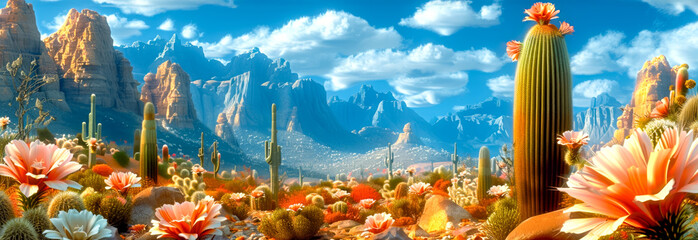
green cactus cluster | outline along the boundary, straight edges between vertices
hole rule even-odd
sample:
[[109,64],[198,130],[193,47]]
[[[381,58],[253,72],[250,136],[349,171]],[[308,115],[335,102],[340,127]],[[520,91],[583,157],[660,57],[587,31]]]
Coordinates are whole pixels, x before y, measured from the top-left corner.
[[200,190],[201,191],[196,191],[191,195],[190,200],[192,202],[196,204],[200,201],[207,197],[208,196],[205,192]]
[[259,186],[253,191],[261,191],[264,193],[262,197],[250,197],[250,207],[254,210],[271,210],[275,208],[275,204],[273,199],[272,198],[272,193],[271,189],[267,186],[265,185],[261,185],[263,186]]
[[21,218],[16,218],[9,221],[4,225],[0,231],[0,240],[39,240],[39,234],[35,230],[30,222],[25,219]]
[[459,181],[454,183],[447,189],[449,196],[449,198],[455,203],[462,207],[478,204],[479,202],[476,196],[477,187],[471,181],[471,184],[466,183],[466,181]]
[[565,35],[545,17],[555,14],[543,16],[531,27],[519,49],[518,54],[513,56],[514,61],[518,56],[518,61],[515,78],[514,99],[513,130],[514,153],[516,161],[514,167],[516,190],[526,194],[518,194],[519,210],[522,219],[552,211],[557,210],[562,199],[561,191],[552,191],[556,187],[561,187],[568,172],[569,168],[564,161],[565,147],[557,144],[555,136],[573,128],[572,77],[569,56],[565,41]]
[[386,155],[384,159],[384,164],[385,166],[388,170],[388,179],[392,179],[393,177],[393,168],[394,158],[394,154],[392,151],[391,143],[388,143],[387,151]]
[[[89,115],[89,126],[86,122],[82,122],[82,130],[81,134],[82,138],[81,140],[86,142],[90,141],[90,139],[94,138],[100,141],[101,137],[102,124],[98,123],[95,128],[96,119],[95,104],[96,95],[92,94],[90,98],[91,105],[91,109]],[[96,154],[97,146],[90,146],[89,149],[89,154],[87,164],[88,168],[91,168],[93,164],[96,160]],[[89,127],[86,130],[86,125]]]
[[89,187],[99,192],[104,191],[106,186],[105,179],[104,177],[94,172],[90,169],[83,171],[74,173],[67,178],[76,182],[85,188]]
[[13,204],[10,199],[9,196],[6,195],[4,191],[0,191],[0,226],[1,226],[11,219],[15,218],[15,216],[13,208]]
[[338,201],[331,205],[332,212],[337,212],[341,213],[346,214],[348,210],[348,205],[346,202],[342,201]]
[[[325,205],[325,201],[323,197],[320,195],[316,195],[311,197],[309,202],[314,205],[320,208],[324,209]],[[307,196],[306,199],[308,199]]]
[[49,218],[47,214],[47,210],[42,207],[35,207],[24,212],[22,218],[29,222],[37,233],[39,234],[39,239],[48,239],[41,234],[44,230],[51,229],[52,225]]
[[140,174],[143,179],[151,181],[155,184],[157,184],[158,176],[158,153],[157,138],[155,116],[155,107],[150,101],[144,105],[144,118],[142,122],[141,141],[139,156],[140,160]]
[[104,193],[100,193],[92,191],[88,192],[86,190],[81,196],[85,205],[85,209],[93,213],[101,215],[107,220],[110,225],[116,227],[120,232],[124,232],[128,230],[128,223],[131,217],[132,202],[130,198],[126,198],[113,192]]
[[482,146],[480,150],[479,155],[478,174],[477,195],[478,201],[483,199],[488,198],[487,191],[492,187],[491,166],[491,161],[490,157],[489,150],[486,146]]
[[269,238],[273,238],[279,240],[291,240],[310,239],[315,236],[324,222],[324,213],[320,208],[310,205],[312,206],[307,206],[296,212],[283,209],[276,209],[271,215],[264,218],[261,222],[259,227],[259,231]]
[[[174,186],[182,192],[187,200],[192,201],[194,194],[198,191],[204,191],[207,185],[202,181],[197,180],[199,179],[193,179],[189,177],[181,177],[177,175],[173,175],[172,179],[174,183]],[[189,171],[181,171],[187,173]]]
[[245,199],[239,200],[241,201],[236,201],[231,198],[231,194],[227,193],[221,197],[220,202],[225,211],[231,214],[236,216],[240,220],[245,220],[249,215],[250,207]]
[[47,215],[51,218],[55,218],[60,211],[67,211],[71,209],[75,209],[79,211],[85,210],[85,206],[81,197],[77,193],[68,191],[63,192],[59,193],[52,198],[48,206]]
[[270,175],[271,197],[275,202],[277,199],[280,186],[279,174],[278,170],[282,160],[281,155],[281,146],[278,146],[277,138],[276,119],[276,104],[272,104],[271,109],[271,141],[265,141],[265,159],[270,167]]

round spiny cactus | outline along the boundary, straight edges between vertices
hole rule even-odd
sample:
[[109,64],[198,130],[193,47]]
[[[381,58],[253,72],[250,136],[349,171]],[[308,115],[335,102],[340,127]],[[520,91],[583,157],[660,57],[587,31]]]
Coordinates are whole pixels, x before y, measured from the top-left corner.
[[14,210],[13,209],[13,205],[10,199],[4,192],[5,191],[0,191],[0,226],[1,226],[11,219],[15,218]]
[[66,212],[70,209],[75,209],[81,211],[85,209],[84,203],[78,194],[74,192],[70,192],[66,191],[67,192],[62,192],[53,197],[53,198],[50,202],[48,209],[48,216],[51,218],[55,218],[61,210]]
[[195,191],[191,196],[191,197],[190,201],[196,204],[201,200],[202,200],[207,197],[206,193],[202,191]]
[[[51,223],[45,208],[40,207],[36,207],[38,208],[33,208],[28,210],[23,213],[23,218],[31,224],[37,233],[43,233],[43,231],[51,228]],[[46,239],[43,234],[39,234],[41,239]]]
[[11,220],[4,224],[3,228],[0,232],[0,240],[38,240],[39,236],[35,230],[31,223],[24,219],[20,218],[16,218]]

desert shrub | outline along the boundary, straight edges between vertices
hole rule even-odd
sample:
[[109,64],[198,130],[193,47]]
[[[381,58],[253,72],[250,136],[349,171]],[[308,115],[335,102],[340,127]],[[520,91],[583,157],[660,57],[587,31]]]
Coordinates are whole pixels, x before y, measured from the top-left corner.
[[422,198],[412,195],[409,196],[409,197],[398,199],[393,202],[388,208],[388,210],[392,215],[396,219],[404,217],[410,217],[416,220],[422,212],[426,201]]
[[487,222],[483,226],[483,231],[489,239],[505,239],[509,234],[519,223],[519,215],[517,209],[515,208],[512,209],[507,207],[500,207],[495,209],[495,211],[487,218]]
[[117,163],[122,167],[128,167],[130,163],[130,158],[128,154],[124,151],[118,151],[120,152],[115,152],[112,156]]
[[55,144],[56,141],[54,136],[50,131],[48,128],[37,128],[36,131],[37,135],[37,139],[42,142],[48,144]]
[[232,199],[230,194],[225,194],[221,197],[220,202],[224,210],[231,214],[236,216],[240,220],[245,220],[248,216],[250,211],[250,207],[247,203],[249,197],[246,197],[238,201]]
[[261,222],[259,229],[265,236],[279,240],[308,239],[315,235],[319,230],[323,223],[324,215],[322,210],[314,206],[307,206],[296,212],[294,211],[288,211],[284,209],[276,209],[271,215],[264,218]]
[[329,187],[327,188],[332,188],[333,186],[333,182],[329,181],[320,181],[320,184],[319,182],[318,187],[322,188]]
[[428,172],[426,176],[423,180],[423,182],[429,183],[433,186],[435,185],[438,180],[450,180],[453,176],[453,174],[449,171],[436,171],[434,172]]
[[364,222],[362,221],[361,221],[362,215],[360,209],[357,208],[352,206],[348,206],[347,211],[346,213],[345,213],[334,211],[330,208],[329,207],[328,212],[324,217],[324,222],[328,223],[329,224],[339,221],[348,220],[353,220],[359,222]]
[[397,219],[396,218],[393,224],[393,226],[407,226],[412,225],[416,223],[416,221],[414,218],[408,217],[401,217]]
[[353,188],[351,192],[351,199],[355,202],[359,203],[358,202],[364,199],[372,199],[376,200],[376,201],[381,199],[381,194],[374,188],[368,185],[364,184],[359,184],[359,185]]
[[469,206],[466,206],[465,208],[474,218],[481,219],[485,219],[488,217],[487,214],[487,208],[481,205],[473,205]]
[[283,208],[287,208],[291,205],[295,204],[299,204],[308,205],[308,202],[306,198],[307,193],[303,191],[299,191],[291,194],[285,194],[281,197],[280,198],[279,203],[279,207]]
[[448,187],[451,186],[451,180],[439,179],[434,183],[432,190],[432,194],[439,195],[447,197],[449,197],[448,192]]
[[103,164],[97,164],[92,167],[92,171],[95,173],[105,177],[107,177],[114,171],[109,165]]
[[394,189],[399,184],[406,181],[405,180],[405,179],[401,177],[394,177],[388,181],[389,186],[391,190]]

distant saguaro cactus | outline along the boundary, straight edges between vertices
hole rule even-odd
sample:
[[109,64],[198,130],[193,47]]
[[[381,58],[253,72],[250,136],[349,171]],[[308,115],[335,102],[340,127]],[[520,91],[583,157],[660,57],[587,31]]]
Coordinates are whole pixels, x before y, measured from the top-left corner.
[[385,157],[384,162],[385,165],[388,170],[388,179],[392,179],[393,175],[393,168],[392,168],[394,160],[394,154],[392,151],[391,147],[391,143],[388,143],[387,153]]
[[453,172],[454,176],[457,176],[458,174],[458,170],[457,172],[459,158],[457,154],[457,143],[454,143],[454,152],[451,156],[451,158],[453,165]]
[[87,164],[88,168],[91,168],[93,163],[96,159],[96,146],[92,146],[90,140],[93,138],[100,140],[101,138],[101,134],[102,124],[100,123],[97,124],[96,131],[94,129],[96,121],[95,102],[96,95],[92,93],[90,97],[91,105],[91,110],[89,114],[89,126],[87,134],[86,131],[86,123],[82,121],[82,140],[88,143],[89,153],[88,160]]
[[212,146],[213,150],[211,156],[211,161],[213,165],[214,169],[214,177],[217,178],[218,178],[218,173],[220,170],[220,154],[217,149],[218,149],[218,142],[216,141],[215,140]]
[[478,173],[477,196],[479,200],[485,199],[487,196],[487,192],[492,185],[491,172],[491,161],[490,157],[489,150],[486,146],[482,146],[479,153]]
[[265,161],[269,164],[270,168],[270,183],[272,195],[272,198],[275,202],[277,199],[280,186],[279,178],[279,174],[278,170],[282,160],[281,155],[281,148],[277,142],[276,115],[276,104],[272,104],[271,109],[271,141],[265,141]]
[[205,133],[201,132],[200,144],[201,144],[199,149],[198,156],[200,159],[200,163],[201,167],[204,167],[204,160],[205,156],[204,149],[204,134]]

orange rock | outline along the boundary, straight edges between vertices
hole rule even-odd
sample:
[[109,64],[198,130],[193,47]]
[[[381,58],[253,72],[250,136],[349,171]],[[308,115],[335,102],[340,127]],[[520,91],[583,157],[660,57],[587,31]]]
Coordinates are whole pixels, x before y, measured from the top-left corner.
[[527,219],[520,224],[507,236],[506,240],[523,240],[544,239],[567,240],[574,240],[579,239],[584,236],[559,232],[564,222],[570,219],[570,213],[562,213],[566,209],[561,209],[556,211],[551,212],[531,217]]

